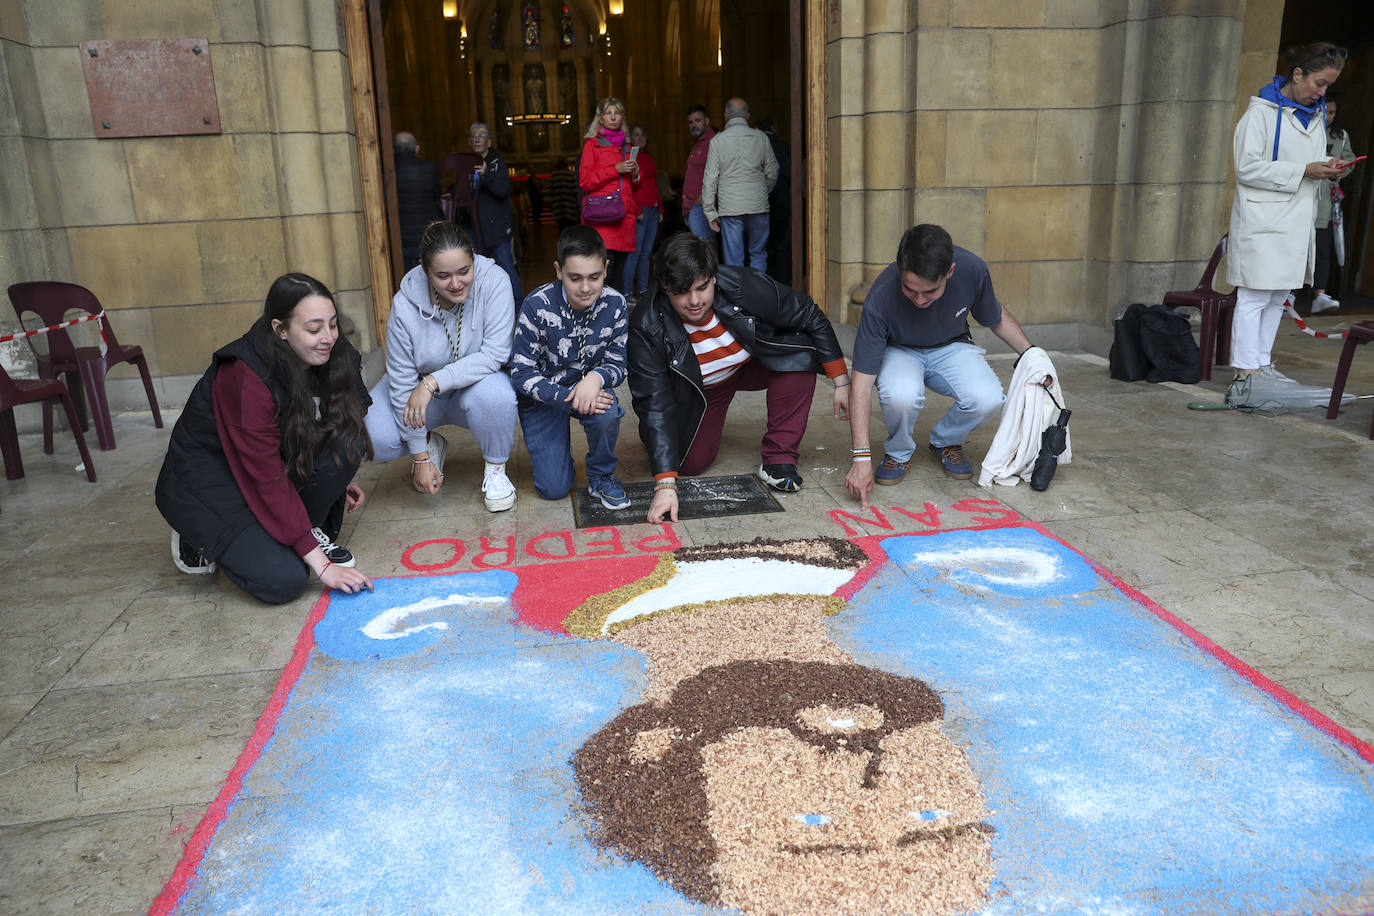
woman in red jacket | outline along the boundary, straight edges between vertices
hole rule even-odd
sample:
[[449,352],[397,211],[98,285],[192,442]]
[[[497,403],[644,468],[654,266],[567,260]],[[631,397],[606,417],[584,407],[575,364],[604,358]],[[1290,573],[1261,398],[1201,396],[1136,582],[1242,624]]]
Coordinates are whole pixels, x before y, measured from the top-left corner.
[[[620,292],[627,291],[623,274],[628,255],[635,250],[636,220],[639,209],[632,192],[632,184],[639,176],[637,167],[630,157],[630,147],[625,134],[625,110],[622,102],[614,98],[607,98],[598,105],[596,117],[587,131],[579,169],[579,184],[584,193],[583,222],[594,227],[604,240],[609,256],[606,284]],[[594,206],[589,209],[593,197],[618,194],[625,212],[617,221],[601,222],[587,219],[597,210]]]

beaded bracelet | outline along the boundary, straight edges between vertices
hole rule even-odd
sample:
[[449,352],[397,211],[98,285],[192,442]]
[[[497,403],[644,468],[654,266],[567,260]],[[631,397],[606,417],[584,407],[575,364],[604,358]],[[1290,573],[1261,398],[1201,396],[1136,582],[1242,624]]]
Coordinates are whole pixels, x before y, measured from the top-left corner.
[[428,457],[416,459],[412,457],[412,466],[413,468],[422,464],[431,463],[432,465],[432,458]]
[[436,381],[430,376],[422,376],[420,380],[423,385],[429,390],[432,395],[436,395],[440,392]]
[[664,479],[655,483],[655,490],[667,488],[671,488],[676,489],[677,484],[675,479]]

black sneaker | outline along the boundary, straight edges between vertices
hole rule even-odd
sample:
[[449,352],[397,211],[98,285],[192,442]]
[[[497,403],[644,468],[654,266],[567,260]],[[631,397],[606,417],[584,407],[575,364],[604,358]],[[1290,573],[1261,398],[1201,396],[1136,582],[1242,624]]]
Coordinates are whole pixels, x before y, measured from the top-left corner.
[[335,565],[343,567],[352,567],[356,565],[356,560],[349,550],[337,544],[318,527],[313,527],[311,531],[327,559]]
[[757,472],[758,478],[773,489],[783,492],[794,492],[800,490],[803,480],[794,464],[761,464]]
[[171,537],[171,553],[175,564],[182,572],[193,575],[203,575],[215,573],[217,564],[203,556],[199,549],[183,541],[178,532],[173,531]]

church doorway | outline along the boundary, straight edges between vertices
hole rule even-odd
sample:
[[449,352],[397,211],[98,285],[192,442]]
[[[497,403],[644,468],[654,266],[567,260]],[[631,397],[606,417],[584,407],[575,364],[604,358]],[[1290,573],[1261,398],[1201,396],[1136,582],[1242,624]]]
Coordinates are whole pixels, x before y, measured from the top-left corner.
[[[391,290],[407,265],[401,264],[391,137],[402,129],[416,136],[423,157],[440,165],[450,154],[468,152],[468,125],[485,122],[514,175],[513,218],[521,230],[527,290],[551,278],[552,241],[557,231],[543,193],[555,169],[575,161],[598,100],[612,95],[624,101],[630,123],[643,123],[663,181],[665,230],[683,226],[678,195],[692,138],[687,130],[686,110],[704,104],[719,129],[725,100],[740,95],[749,102],[753,126],[768,122],[787,153],[783,170],[791,179],[783,225],[788,233],[785,280],[824,301],[824,103],[825,87],[824,0],[527,0],[348,0],[365,9],[375,95],[375,145],[360,134],[360,150],[375,149],[381,201],[365,204],[370,231],[387,247]],[[446,190],[458,177],[450,169],[441,178]]]

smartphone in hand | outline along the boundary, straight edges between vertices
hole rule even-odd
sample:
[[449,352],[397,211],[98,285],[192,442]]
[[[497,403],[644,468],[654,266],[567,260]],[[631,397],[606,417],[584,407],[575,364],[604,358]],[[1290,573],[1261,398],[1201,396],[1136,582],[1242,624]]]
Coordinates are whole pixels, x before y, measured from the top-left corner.
[[1341,161],[1334,167],[1339,170],[1343,170],[1350,167],[1367,158],[1367,155],[1361,155],[1351,160],[1345,161]]
[[629,160],[631,163],[635,163],[637,159],[637,155],[640,147],[635,146],[631,146],[629,153]]

